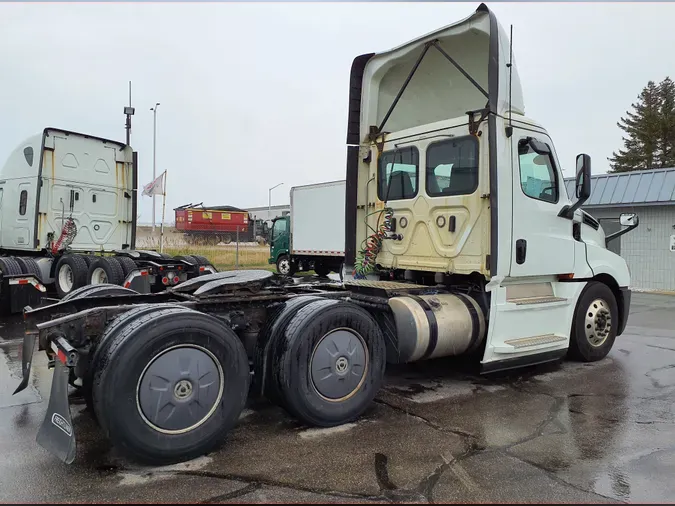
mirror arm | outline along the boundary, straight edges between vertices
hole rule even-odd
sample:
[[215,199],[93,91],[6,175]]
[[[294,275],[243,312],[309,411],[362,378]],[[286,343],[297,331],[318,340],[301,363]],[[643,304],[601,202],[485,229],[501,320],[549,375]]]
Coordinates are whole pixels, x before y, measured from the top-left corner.
[[585,199],[580,199],[576,201],[573,205],[569,206],[567,205],[562,208],[557,216],[572,219],[577,209],[578,209],[586,202],[587,198],[583,198]]
[[628,227],[611,234],[605,238],[605,246],[607,247],[608,243],[613,240],[629,232],[634,229],[639,225],[639,221],[633,225],[628,226]]

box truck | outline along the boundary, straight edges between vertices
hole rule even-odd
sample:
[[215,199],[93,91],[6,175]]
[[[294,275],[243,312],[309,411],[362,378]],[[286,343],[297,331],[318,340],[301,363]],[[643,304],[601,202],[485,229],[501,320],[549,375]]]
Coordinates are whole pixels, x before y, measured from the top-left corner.
[[292,187],[290,193],[290,215],[276,218],[273,222],[270,244],[270,256],[268,263],[277,265],[277,272],[284,275],[291,276],[299,271],[313,270],[320,276],[326,276],[332,271],[340,273],[344,259],[344,242],[345,195],[346,181],[336,181]]

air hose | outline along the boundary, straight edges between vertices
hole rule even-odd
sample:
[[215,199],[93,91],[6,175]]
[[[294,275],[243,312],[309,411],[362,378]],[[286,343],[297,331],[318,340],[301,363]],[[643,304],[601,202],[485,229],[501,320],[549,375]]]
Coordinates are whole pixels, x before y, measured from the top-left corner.
[[[377,229],[362,244],[362,248],[359,252],[355,260],[355,265],[353,274],[355,279],[365,279],[366,275],[374,271],[375,267],[376,258],[381,249],[382,242],[386,237],[391,228],[392,217],[394,212],[392,208],[386,207],[383,209],[366,215],[366,223],[367,217],[379,212]],[[381,223],[379,221],[384,218]]]

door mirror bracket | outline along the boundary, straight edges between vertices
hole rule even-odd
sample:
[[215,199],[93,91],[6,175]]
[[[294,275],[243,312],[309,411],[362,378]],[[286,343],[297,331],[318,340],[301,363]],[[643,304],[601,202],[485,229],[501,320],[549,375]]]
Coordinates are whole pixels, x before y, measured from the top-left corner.
[[576,158],[575,197],[576,195],[577,201],[571,206],[564,206],[560,211],[559,216],[572,219],[576,210],[580,208],[588,199],[591,193],[591,159],[589,155],[585,154],[579,154]]

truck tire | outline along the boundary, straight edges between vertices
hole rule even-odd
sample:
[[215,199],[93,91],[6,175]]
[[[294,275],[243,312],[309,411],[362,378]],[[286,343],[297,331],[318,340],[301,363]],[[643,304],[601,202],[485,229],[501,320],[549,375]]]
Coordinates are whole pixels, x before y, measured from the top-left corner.
[[125,276],[121,264],[113,257],[99,257],[89,266],[87,278],[89,284],[94,285],[106,284],[121,285]]
[[605,284],[598,282],[589,282],[583,291],[578,300],[572,325],[568,356],[573,359],[585,362],[592,362],[600,360],[608,354],[615,341],[619,323],[618,305],[611,289]]
[[42,275],[41,271],[37,262],[32,258],[28,257],[24,258],[18,257],[15,259],[20,266],[22,271],[22,274],[35,276],[41,282]]
[[285,408],[293,415],[306,424],[325,427],[340,425],[356,419],[370,406],[383,381],[386,362],[385,342],[381,331],[374,319],[367,311],[351,303],[338,300],[324,300],[311,303],[298,311],[286,328],[283,347],[276,373],[277,382],[282,394]]
[[228,244],[232,243],[232,235],[230,234],[225,234],[220,237],[220,238],[223,243]]
[[316,274],[320,277],[326,277],[330,274],[331,270],[330,266],[320,262],[315,262],[314,270]]
[[10,276],[23,274],[22,269],[20,265],[14,257],[0,257],[0,271],[2,271],[2,274]]
[[207,266],[211,265],[211,263],[208,258],[198,255],[190,255],[197,261],[197,265],[203,266]]
[[278,273],[285,276],[292,276],[295,272],[295,268],[288,255],[281,255],[277,260],[276,264]]
[[87,265],[87,268],[97,259],[100,257],[93,255],[81,255],[82,257],[85,261]]
[[[248,359],[242,343],[231,329],[215,317],[197,311],[159,308],[123,325],[113,338],[99,369],[95,371],[92,389],[94,408],[101,425],[113,444],[138,461],[150,464],[168,464],[190,460],[216,449],[223,443],[229,431],[236,423],[247,399],[250,378]],[[164,400],[150,385],[151,378],[155,383],[165,381],[170,394]],[[199,393],[199,402],[194,402],[196,389]],[[186,367],[176,367],[179,362]]]
[[310,303],[319,300],[323,300],[320,296],[302,295],[278,304],[271,308],[263,326],[258,334],[259,338],[256,342],[253,359],[254,375],[253,393],[263,395],[271,402],[283,407],[279,389],[272,372],[277,366],[284,331],[288,323],[299,310]]
[[182,255],[176,257],[175,256],[176,260],[183,260],[192,265],[198,265],[197,261],[193,256],[189,255]]
[[71,254],[65,254],[59,259],[56,265],[54,279],[55,277],[55,287],[60,300],[69,293],[87,284],[88,275],[86,262],[82,256]]
[[[130,324],[132,320],[150,312],[154,312],[160,309],[188,309],[178,305],[168,304],[159,306],[155,304],[143,304],[116,316],[107,324],[100,338],[94,351],[91,355],[83,383],[82,391],[86,404],[90,411],[95,421],[98,421],[93,407],[92,388],[92,384],[95,372],[102,367],[102,357],[107,356],[107,351],[115,336],[125,325]],[[101,287],[114,287],[120,289],[124,289],[115,285],[98,285]]]
[[137,269],[137,265],[132,259],[128,257],[124,257],[120,256],[115,258],[118,262],[122,268],[123,274],[123,281],[133,270]]

